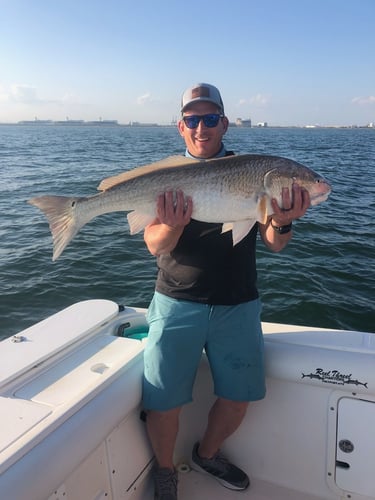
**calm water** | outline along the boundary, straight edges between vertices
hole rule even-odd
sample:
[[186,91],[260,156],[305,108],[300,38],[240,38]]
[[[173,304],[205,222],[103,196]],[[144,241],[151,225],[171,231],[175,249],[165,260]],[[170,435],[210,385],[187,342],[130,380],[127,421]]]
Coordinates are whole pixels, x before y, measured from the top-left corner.
[[[57,262],[51,263],[52,243],[46,220],[39,210],[25,203],[28,198],[41,193],[79,195],[94,194],[101,179],[119,172],[169,155],[184,152],[183,142],[174,128],[149,128],[61,127],[33,126],[0,126],[0,320],[0,337],[6,337],[77,301],[92,298],[104,298],[130,305],[147,306],[152,295],[156,270],[154,259],[147,253],[141,236],[130,237],[124,213],[103,215],[82,229]],[[374,332],[375,267],[374,263],[375,249],[375,130],[367,129],[339,130],[329,129],[244,129],[230,128],[226,138],[226,145],[238,153],[261,153],[282,155],[298,160],[327,177],[334,187],[328,202],[310,209],[306,216],[295,224],[294,239],[281,254],[270,253],[259,241],[258,248],[258,276],[263,305],[263,320],[368,331]]]

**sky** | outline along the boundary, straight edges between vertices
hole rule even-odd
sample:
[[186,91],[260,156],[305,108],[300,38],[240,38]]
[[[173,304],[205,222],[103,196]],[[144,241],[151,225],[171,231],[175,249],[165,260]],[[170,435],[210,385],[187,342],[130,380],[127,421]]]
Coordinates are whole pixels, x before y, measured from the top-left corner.
[[99,120],[112,119],[124,124],[134,121],[167,124],[179,117],[181,96],[185,89],[199,82],[212,83],[220,89],[228,118],[233,122],[239,117],[278,126],[298,125],[365,125],[375,121],[375,0],[212,0],[185,2],[178,0],[0,0],[0,123],[39,119],[64,120],[68,119]]

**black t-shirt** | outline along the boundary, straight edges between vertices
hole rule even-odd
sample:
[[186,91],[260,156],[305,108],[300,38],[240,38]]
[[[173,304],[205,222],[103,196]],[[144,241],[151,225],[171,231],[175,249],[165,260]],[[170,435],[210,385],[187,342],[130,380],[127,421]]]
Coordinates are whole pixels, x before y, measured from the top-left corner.
[[222,224],[201,222],[192,219],[185,228],[174,250],[169,254],[158,256],[157,261],[159,270],[156,285],[156,290],[161,293],[174,298],[215,305],[234,305],[259,298],[256,286],[256,255],[255,250],[258,227],[257,223],[243,240],[233,247],[232,238],[232,231],[221,234]]

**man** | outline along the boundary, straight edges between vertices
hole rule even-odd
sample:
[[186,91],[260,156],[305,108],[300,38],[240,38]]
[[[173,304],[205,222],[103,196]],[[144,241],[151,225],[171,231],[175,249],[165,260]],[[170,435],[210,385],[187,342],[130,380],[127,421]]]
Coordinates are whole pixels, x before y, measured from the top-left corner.
[[[262,399],[265,394],[263,355],[263,341],[260,319],[260,303],[256,286],[255,246],[258,231],[267,247],[274,251],[281,251],[292,237],[292,221],[304,215],[310,204],[309,193],[294,184],[291,193],[287,189],[282,192],[283,210],[273,199],[272,204],[274,212],[265,225],[257,223],[245,238],[233,248],[231,232],[221,233],[221,225],[200,222],[192,219],[193,200],[181,191],[163,193],[157,199],[157,218],[145,228],[144,238],[149,251],[156,256],[159,269],[155,292],[148,314],[150,328],[145,353],[145,363],[143,403],[147,414],[147,429],[156,460],[155,478],[155,498],[159,500],[177,500],[177,474],[174,468],[173,457],[181,407],[192,400],[192,389],[197,368],[204,348],[211,367],[217,399],[209,412],[207,428],[201,442],[195,444],[192,454],[192,468],[210,474],[228,488],[242,491],[249,486],[248,476],[240,469],[228,461],[220,452],[221,445],[241,424],[250,401]],[[229,155],[221,141],[229,125],[219,90],[210,84],[200,83],[185,91],[182,98],[182,118],[177,125],[186,145],[186,155],[204,160]],[[202,163],[202,168],[210,168],[209,164]]]

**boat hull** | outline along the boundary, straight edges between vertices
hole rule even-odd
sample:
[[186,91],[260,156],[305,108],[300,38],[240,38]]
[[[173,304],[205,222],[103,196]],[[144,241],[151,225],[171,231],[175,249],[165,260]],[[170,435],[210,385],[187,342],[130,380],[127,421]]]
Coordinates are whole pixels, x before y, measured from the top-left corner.
[[[0,433],[0,490],[3,497],[20,500],[65,499],[120,499],[143,500],[153,498],[150,479],[153,457],[146,435],[144,422],[140,419],[144,345],[147,341],[147,324],[144,309],[128,307],[121,309],[111,301],[94,300],[81,302],[0,343],[0,355],[3,362],[0,371],[0,406],[3,424]],[[248,492],[241,493],[242,498],[280,500],[336,500],[344,498],[366,500],[375,498],[375,480],[371,470],[375,459],[375,439],[373,429],[375,418],[375,334],[350,332],[264,323],[267,393],[264,400],[252,403],[241,427],[224,445],[223,451],[250,475],[252,484]],[[203,353],[194,390],[194,401],[183,409],[174,460],[179,470],[180,499],[232,499],[236,494],[222,487],[211,478],[189,470],[191,446],[203,433],[209,409],[214,400],[212,382],[208,362]]]

